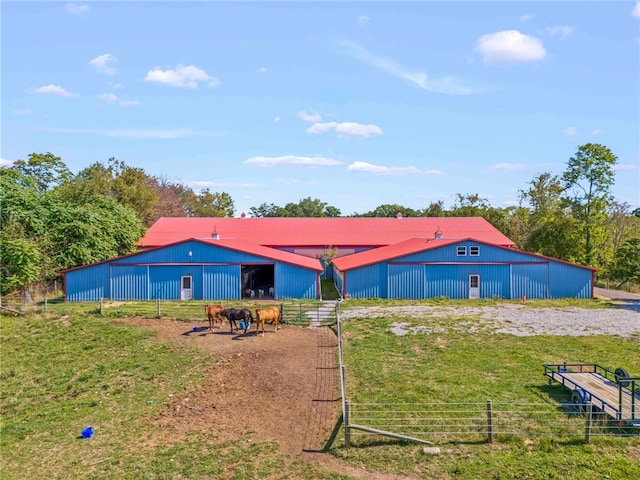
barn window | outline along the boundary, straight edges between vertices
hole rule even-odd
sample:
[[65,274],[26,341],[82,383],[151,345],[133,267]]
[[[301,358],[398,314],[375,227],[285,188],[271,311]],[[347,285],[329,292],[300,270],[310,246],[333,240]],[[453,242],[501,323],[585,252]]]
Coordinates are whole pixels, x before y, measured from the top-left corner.
[[472,256],[479,256],[480,251],[480,247],[478,246],[470,246],[469,249],[469,255]]
[[466,256],[467,252],[466,250],[466,246],[457,246],[457,256]]

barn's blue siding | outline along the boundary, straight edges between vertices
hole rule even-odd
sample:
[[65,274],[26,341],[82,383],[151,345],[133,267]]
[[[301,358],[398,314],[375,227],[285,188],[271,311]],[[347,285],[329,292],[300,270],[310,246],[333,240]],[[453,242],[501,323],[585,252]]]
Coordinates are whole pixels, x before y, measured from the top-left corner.
[[388,264],[388,298],[413,299],[424,298],[425,280],[425,269],[423,264]]
[[[415,253],[388,261],[353,269],[346,272],[336,272],[337,284],[349,296],[355,298],[371,297],[409,299],[442,297],[461,299],[470,298],[469,275],[478,275],[480,280],[479,289],[479,298],[495,298],[518,299],[524,296],[528,298],[563,298],[567,297],[590,298],[592,293],[592,271],[586,268],[526,253],[471,241],[463,241],[458,243]],[[466,246],[465,255],[458,255],[458,246]],[[470,255],[471,247],[477,247],[479,255]]]
[[193,299],[203,299],[203,266],[199,265],[174,265],[170,266],[164,265],[150,265],[149,268],[150,299],[180,300],[181,296],[180,287],[180,281],[182,276],[192,276],[192,291]]
[[296,298],[314,299],[319,298],[318,285],[318,272],[294,266],[294,265],[282,263],[276,263],[274,275],[275,277],[275,291],[279,299]]
[[69,271],[65,276],[65,293],[67,301],[92,301],[110,297],[110,276],[109,272],[110,268],[109,264],[104,263],[95,265],[91,268],[87,268]]
[[66,272],[65,277],[66,297],[68,301],[94,301],[104,297],[116,300],[150,300],[154,299],[177,300],[181,298],[181,277],[190,276],[192,280],[192,300],[217,300],[241,298],[241,265],[273,265],[276,298],[319,298],[318,279],[319,272],[255,255],[194,241],[188,241],[161,248]]
[[387,286],[386,264],[380,263],[349,271],[346,274],[347,295],[353,298],[387,298],[387,293],[386,284]]
[[148,266],[140,265],[112,265],[110,271],[110,298],[113,300],[127,300],[140,299],[145,300],[149,299],[149,289]]
[[593,291],[592,276],[591,271],[584,269],[578,269],[566,264],[559,262],[552,262],[550,265],[549,277],[551,292],[551,298],[565,298],[569,297],[584,298],[588,299],[592,297]]
[[231,299],[240,299],[241,295],[241,270],[240,265],[217,265],[215,266],[205,266],[203,276],[204,278],[202,299],[208,300]]

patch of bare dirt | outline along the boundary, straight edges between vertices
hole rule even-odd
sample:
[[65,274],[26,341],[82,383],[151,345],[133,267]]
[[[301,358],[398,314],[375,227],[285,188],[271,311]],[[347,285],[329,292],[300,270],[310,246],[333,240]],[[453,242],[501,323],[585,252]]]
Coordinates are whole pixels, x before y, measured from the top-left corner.
[[166,320],[130,319],[127,322],[154,329],[160,338],[172,342],[187,344],[212,352],[217,362],[210,367],[201,386],[172,399],[169,406],[156,420],[162,427],[162,438],[152,439],[147,443],[168,442],[184,439],[189,432],[195,431],[213,435],[222,441],[242,437],[258,441],[275,441],[290,461],[301,458],[312,464],[356,478],[390,480],[400,478],[361,470],[343,464],[333,456],[323,452],[340,416],[341,401],[336,360],[338,341],[334,330],[325,326],[307,328],[285,325],[275,333],[269,324],[264,336],[255,335],[255,323],[245,335],[242,331],[230,332],[228,323],[209,331],[208,323],[201,321],[189,323]]

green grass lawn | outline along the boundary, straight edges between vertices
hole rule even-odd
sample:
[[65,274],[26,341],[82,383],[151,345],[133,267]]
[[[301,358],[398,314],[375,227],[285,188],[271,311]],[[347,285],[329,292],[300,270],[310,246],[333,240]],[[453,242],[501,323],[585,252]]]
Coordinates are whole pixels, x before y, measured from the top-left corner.
[[[602,335],[585,337],[541,336],[519,337],[467,331],[474,319],[450,317],[427,322],[434,332],[397,336],[389,331],[392,323],[399,320],[415,325],[425,325],[425,320],[406,318],[349,318],[342,326],[347,385],[347,398],[351,401],[389,404],[458,402],[462,403],[505,402],[536,404],[535,409],[541,409],[540,404],[549,404],[551,410],[569,399],[569,391],[557,383],[550,385],[543,373],[543,364],[569,362],[597,363],[608,368],[623,366],[633,375],[640,376],[640,346],[637,341]],[[334,453],[349,463],[400,475],[416,475],[420,478],[508,479],[523,478],[557,479],[578,478],[588,472],[591,478],[640,478],[640,437],[594,437],[588,445],[579,437],[564,437],[560,431],[557,436],[513,436],[490,444],[461,436],[455,441],[445,439],[440,445],[443,453],[437,457],[424,457],[419,446],[411,446],[386,437],[370,435],[358,436],[354,443],[356,448],[344,449],[342,438],[335,446]],[[561,301],[553,306],[562,306],[567,302]],[[578,427],[583,429],[584,421],[580,420]]]
[[[163,437],[154,418],[168,406],[170,398],[201,382],[203,372],[217,360],[209,353],[190,348],[173,346],[156,339],[153,333],[96,313],[79,312],[62,315],[36,314],[24,317],[0,317],[1,362],[0,367],[0,449],[3,479],[47,478],[162,479],[348,479],[353,477],[320,469],[301,460],[291,463],[268,442],[222,441],[214,435],[191,435],[182,441],[148,443],[147,439]],[[432,334],[397,336],[387,330],[394,319],[372,318],[351,319],[343,324],[349,400],[364,402],[404,402],[471,401],[556,402],[563,395],[562,387],[550,387],[542,372],[542,363],[581,361],[614,367],[623,366],[632,374],[640,374],[640,345],[635,341],[603,336],[581,337],[518,337],[466,332],[452,327],[461,319],[439,319],[442,330]],[[425,456],[420,445],[374,436],[345,449],[342,430],[328,453],[354,468],[425,479],[529,479],[604,478],[615,479],[640,478],[640,438],[596,437],[589,445],[578,439],[547,437],[521,438],[489,444],[482,442],[446,442],[440,456]],[[79,439],[82,429],[92,424],[95,437]],[[348,302],[344,308],[372,303],[392,305],[398,302]],[[578,305],[600,308],[602,304],[586,302]]]

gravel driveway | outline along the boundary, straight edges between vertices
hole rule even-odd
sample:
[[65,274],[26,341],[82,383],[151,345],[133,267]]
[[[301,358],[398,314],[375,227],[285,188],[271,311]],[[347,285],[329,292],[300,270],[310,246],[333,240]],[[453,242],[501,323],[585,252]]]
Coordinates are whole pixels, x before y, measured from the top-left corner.
[[398,335],[425,333],[445,333],[450,330],[470,332],[484,332],[522,336],[545,335],[570,336],[611,335],[640,340],[640,303],[631,301],[618,304],[615,308],[585,309],[575,307],[559,308],[535,308],[519,304],[494,307],[471,307],[413,306],[367,307],[344,310],[341,314],[342,319],[369,317],[379,317],[397,319],[404,318],[412,321],[395,321],[389,330]]

